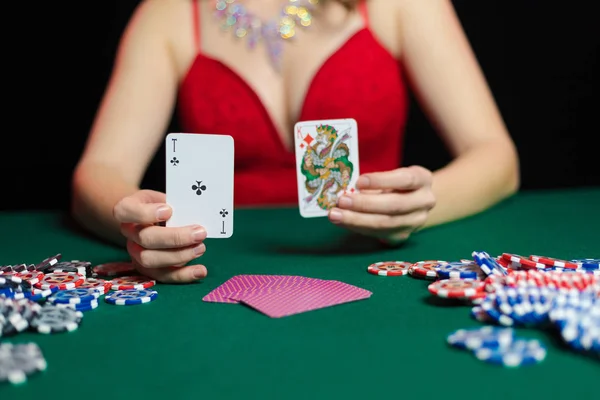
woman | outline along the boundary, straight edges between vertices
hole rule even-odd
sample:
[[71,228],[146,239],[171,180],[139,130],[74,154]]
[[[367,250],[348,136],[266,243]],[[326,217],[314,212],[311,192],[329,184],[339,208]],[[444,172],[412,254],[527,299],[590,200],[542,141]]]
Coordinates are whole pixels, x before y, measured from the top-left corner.
[[[171,212],[163,193],[138,189],[145,170],[160,145],[175,105],[185,132],[230,134],[236,142],[235,206],[297,204],[293,148],[293,124],[300,120],[351,118],[358,120],[361,176],[357,184],[360,193],[343,196],[329,212],[329,220],[348,229],[392,243],[405,241],[414,231],[478,213],[514,193],[520,184],[517,153],[449,0],[146,0],[137,8],[122,38],[114,69],[85,150],[73,176],[73,214],[81,224],[106,239],[127,244],[128,251],[142,273],[163,282],[188,282],[205,277],[207,270],[203,265],[185,265],[204,254],[206,233],[201,226],[167,228],[158,224],[168,219]],[[455,159],[442,169],[432,172],[420,166],[401,167],[403,131],[407,115],[407,80]],[[252,197],[244,195],[251,186]]]

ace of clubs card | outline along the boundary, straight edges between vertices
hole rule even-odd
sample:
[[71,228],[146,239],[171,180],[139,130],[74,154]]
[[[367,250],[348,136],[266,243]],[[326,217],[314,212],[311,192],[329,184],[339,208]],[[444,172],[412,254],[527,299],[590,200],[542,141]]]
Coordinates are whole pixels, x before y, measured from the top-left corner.
[[356,192],[356,182],[359,176],[358,133],[356,120],[352,119],[309,121],[298,122],[295,126],[295,148],[299,209],[301,216],[306,218],[328,216],[328,210],[336,206],[339,194]]
[[171,218],[166,222],[166,227],[177,227],[197,224],[203,226],[207,233],[207,238],[230,238],[233,233],[233,224],[234,150],[233,137],[226,135],[176,133],[169,133],[166,138],[166,200],[173,210]]

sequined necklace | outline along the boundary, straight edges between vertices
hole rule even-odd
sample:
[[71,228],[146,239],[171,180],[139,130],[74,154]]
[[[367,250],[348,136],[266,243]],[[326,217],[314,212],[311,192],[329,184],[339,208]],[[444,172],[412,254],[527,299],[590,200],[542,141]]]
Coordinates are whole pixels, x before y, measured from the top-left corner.
[[281,58],[285,41],[294,37],[297,27],[309,27],[312,22],[312,11],[317,4],[319,0],[289,0],[283,7],[279,17],[269,21],[264,21],[249,11],[235,0],[216,0],[216,16],[221,20],[223,29],[233,31],[236,37],[246,39],[248,47],[252,49],[260,42],[264,42],[271,63],[278,72],[281,66]]

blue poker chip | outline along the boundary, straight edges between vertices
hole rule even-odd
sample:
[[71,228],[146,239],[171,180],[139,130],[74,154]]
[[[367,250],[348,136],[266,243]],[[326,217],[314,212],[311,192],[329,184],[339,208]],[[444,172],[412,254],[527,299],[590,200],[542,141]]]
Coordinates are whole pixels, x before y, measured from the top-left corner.
[[81,311],[83,312],[92,310],[98,307],[99,305],[98,300],[96,299],[89,302],[82,303],[76,304],[68,304],[64,303],[60,304],[54,304],[58,307],[64,308],[68,308],[72,309],[76,311]]
[[472,255],[475,261],[479,266],[484,273],[488,276],[493,275],[507,275],[507,271],[493,258],[489,254],[485,252],[481,252],[473,251]]
[[512,328],[501,328],[489,326],[485,326],[480,328],[460,329],[454,332],[447,337],[447,342],[451,345],[458,348],[471,350],[475,350],[483,348],[488,348],[492,349],[497,348],[507,348],[513,341],[515,336]]
[[490,348],[484,347],[474,351],[475,356],[480,360],[507,367],[517,367],[537,364],[543,361],[546,357],[547,351],[540,341],[536,340],[516,339],[511,342],[509,346],[503,347]]
[[574,259],[570,262],[577,264],[579,268],[589,270],[600,270],[600,259]]
[[469,262],[461,262],[453,262],[445,264],[439,265],[437,269],[438,277],[441,279],[449,279],[453,278],[464,279],[478,279],[485,276],[477,263],[471,261]]
[[116,305],[133,305],[142,304],[154,301],[157,297],[158,293],[157,291],[148,289],[144,289],[138,290],[133,289],[131,290],[118,290],[110,293],[105,296],[105,302]]
[[495,301],[496,297],[494,294],[490,294],[481,304],[480,306],[482,309],[492,321],[504,326],[514,326],[515,322],[511,316],[505,314],[500,310],[496,308],[496,303]]
[[76,289],[63,290],[58,292],[54,294],[48,299],[50,303],[59,304],[75,304],[86,303],[94,300],[98,298],[100,294],[96,291],[90,288],[74,288]]
[[47,299],[49,297],[53,294],[59,291],[59,286],[55,286],[49,289],[34,289],[30,291],[24,292],[26,298],[32,301],[36,302]]

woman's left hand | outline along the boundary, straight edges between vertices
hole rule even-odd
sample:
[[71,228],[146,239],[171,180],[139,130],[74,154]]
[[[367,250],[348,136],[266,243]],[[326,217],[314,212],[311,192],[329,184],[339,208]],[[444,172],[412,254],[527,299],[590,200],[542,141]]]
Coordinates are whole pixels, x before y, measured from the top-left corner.
[[331,222],[345,227],[350,230],[363,234],[376,237],[391,242],[403,242],[416,230],[426,223],[430,210],[436,205],[436,200],[432,190],[432,172],[420,166],[412,166],[385,172],[373,173],[362,175],[357,182],[358,193],[341,196],[338,200],[338,207],[330,210],[329,217]]

